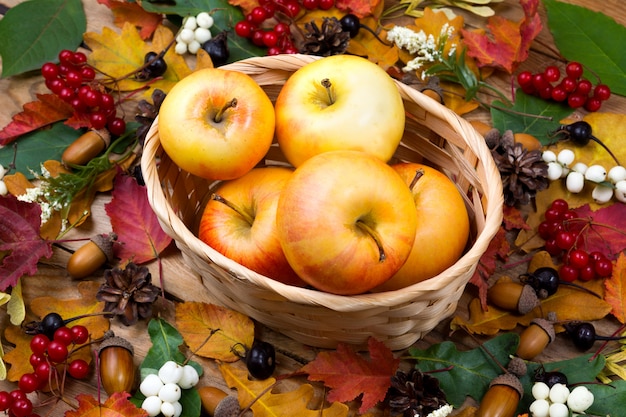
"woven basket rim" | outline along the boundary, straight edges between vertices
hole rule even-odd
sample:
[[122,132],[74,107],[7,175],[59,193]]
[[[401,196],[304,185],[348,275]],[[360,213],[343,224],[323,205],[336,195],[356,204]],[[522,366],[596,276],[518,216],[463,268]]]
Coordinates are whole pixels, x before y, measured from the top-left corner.
[[[162,189],[155,160],[160,147],[158,132],[158,115],[147,133],[141,160],[141,165],[145,182],[147,186],[149,202],[162,225],[174,234],[174,239],[187,245],[196,253],[230,273],[235,277],[276,293],[292,302],[314,306],[323,306],[332,310],[349,312],[376,307],[391,307],[410,302],[422,293],[441,291],[455,281],[468,270],[475,266],[499,228],[502,220],[503,195],[500,174],[482,137],[467,121],[449,109],[407,85],[394,80],[404,100],[411,100],[430,113],[448,123],[450,127],[466,139],[471,149],[481,162],[488,178],[492,179],[495,185],[488,188],[485,196],[489,202],[485,215],[486,221],[482,230],[478,231],[474,243],[456,263],[438,275],[429,279],[398,290],[354,295],[339,295],[306,288],[291,286],[259,274],[229,259],[200,240],[193,233],[176,214],[168,202]],[[261,74],[269,69],[293,71],[305,64],[319,58],[296,54],[249,58],[219,68],[244,72],[250,75]]]

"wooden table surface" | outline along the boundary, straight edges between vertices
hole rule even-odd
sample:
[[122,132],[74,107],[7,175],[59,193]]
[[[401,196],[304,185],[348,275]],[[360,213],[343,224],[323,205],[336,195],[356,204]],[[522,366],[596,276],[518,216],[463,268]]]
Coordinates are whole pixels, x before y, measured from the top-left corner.
[[[24,294],[26,301],[45,295],[53,295],[62,298],[72,298],[77,295],[76,284],[67,274],[65,267],[69,255],[67,251],[56,248],[52,258],[41,263],[37,276],[23,278]],[[207,301],[210,297],[204,287],[193,286],[193,281],[188,280],[169,288],[167,283],[192,273],[184,263],[176,249],[166,250],[162,258],[164,282],[171,299],[157,301],[155,308],[163,318],[172,318],[174,300]],[[8,79],[0,79],[0,126],[5,126],[20,109],[24,103],[34,100],[36,93],[47,91],[40,77],[15,76]],[[290,372],[300,368],[304,361],[312,360],[319,350],[301,344],[257,324],[262,338],[273,343],[279,351],[277,356],[278,368],[277,374]],[[96,199],[91,218],[80,229],[72,231],[68,238],[88,237],[111,230],[109,219],[102,206],[111,199],[109,194],[101,194]],[[549,31],[545,28],[533,45],[529,59],[522,65],[521,69],[537,70],[558,61],[550,47],[553,43]],[[449,336],[449,320],[444,320],[438,327],[414,345],[420,349],[445,340],[452,340],[462,349],[476,346],[476,342],[461,331]],[[129,328],[113,322],[112,329],[119,335],[133,341],[136,353],[135,360],[139,364],[150,345],[145,321]],[[614,18],[621,24],[626,25],[626,12],[622,0],[566,0],[566,2],[583,6],[593,10],[600,11]],[[88,31],[100,32],[103,26],[114,27],[109,9],[92,0],[83,0],[88,19]],[[579,354],[569,343],[553,343],[548,350],[537,359],[541,361],[554,361],[572,357]],[[201,383],[220,387],[228,390],[213,361],[199,359],[205,370]],[[79,393],[89,393],[98,395],[94,376],[88,381],[69,384],[66,393],[70,398]],[[518,0],[506,0],[493,6],[497,13],[508,17],[519,18],[521,11]],[[614,95],[603,106],[602,111],[626,114],[626,98]],[[457,313],[467,317],[467,303],[475,296],[474,288],[469,286],[459,303]],[[68,408],[63,404],[59,404],[45,412],[40,410],[40,415],[61,416]],[[606,335],[617,326],[606,319],[598,326]],[[508,91],[510,82],[506,75],[489,81],[496,81],[503,90]],[[488,114],[479,111],[468,115],[469,119],[488,120]],[[7,311],[3,308],[0,312],[0,330],[8,324]],[[13,390],[16,384],[0,380],[0,390]],[[474,25],[483,25],[484,21],[465,14],[467,21]],[[155,261],[148,265],[154,278],[159,276],[158,266]],[[64,244],[70,249],[78,247],[82,242]],[[11,7],[21,1],[10,0],[3,2]],[[3,338],[4,349],[9,352],[12,348]],[[102,280],[101,271],[91,279]],[[541,13],[545,23],[545,13],[542,8]],[[323,391],[318,385],[318,396]]]

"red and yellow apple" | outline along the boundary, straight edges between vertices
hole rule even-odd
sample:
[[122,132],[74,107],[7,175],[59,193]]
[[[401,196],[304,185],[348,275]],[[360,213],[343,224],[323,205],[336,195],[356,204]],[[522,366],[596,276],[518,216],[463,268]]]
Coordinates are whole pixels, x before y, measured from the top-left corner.
[[296,167],[314,155],[331,150],[358,150],[372,154],[386,162],[392,157],[403,135],[405,123],[405,112],[403,102],[398,89],[391,77],[380,67],[364,58],[351,55],[334,55],[306,64],[291,75],[281,89],[275,103],[276,123],[276,138],[287,160]]
[[161,144],[168,155],[181,169],[203,178],[222,180],[238,178],[254,167],[266,154],[274,138],[275,118],[273,104],[262,88],[248,75],[240,72],[215,68],[206,68],[194,72],[181,80],[169,91],[160,108],[158,125]]
[[412,194],[402,178],[387,164],[376,157],[364,152],[346,150],[325,152],[312,157],[297,168],[280,195],[276,216],[279,239],[288,262],[302,279],[319,290],[342,295],[363,293],[381,284],[398,271],[409,255],[415,237],[417,216]]
[[254,168],[240,178],[223,182],[215,191],[205,207],[200,220],[198,235],[199,239],[230,259],[262,275],[290,285],[304,285],[290,266],[285,257],[277,235],[276,214],[279,196],[294,171],[285,167]]
[[466,246],[469,234],[469,220],[467,210],[462,196],[453,181],[440,171],[425,165],[414,163],[399,163],[391,166],[400,175],[412,191],[417,217],[417,222],[415,240],[409,257],[397,273],[386,282],[374,289],[374,291],[382,291],[397,290],[433,277],[454,264],[461,256]]

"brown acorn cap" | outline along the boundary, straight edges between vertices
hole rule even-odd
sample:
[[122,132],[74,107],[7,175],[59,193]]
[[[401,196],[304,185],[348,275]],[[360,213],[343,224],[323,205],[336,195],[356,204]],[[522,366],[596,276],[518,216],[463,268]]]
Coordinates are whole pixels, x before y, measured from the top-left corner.
[[228,396],[221,400],[215,409],[214,417],[237,417],[241,412],[240,406],[238,401],[236,397],[232,396]]
[[544,330],[548,336],[551,343],[555,338],[556,336],[553,323],[550,320],[541,318],[536,318],[532,320],[530,324],[534,324],[538,326]]
[[527,367],[526,362],[522,359],[518,357],[513,357],[507,366],[507,370],[512,374],[518,377],[521,377],[527,374]]
[[506,373],[498,376],[492,380],[489,386],[490,388],[495,385],[505,385],[510,387],[516,390],[521,398],[524,392],[522,384],[518,378],[514,375],[510,373]]
[[111,262],[114,258],[113,245],[117,239],[117,236],[114,232],[109,234],[99,234],[90,239],[94,243],[95,243],[105,255],[108,262]]
[[124,348],[129,351],[134,356],[134,349],[131,343],[127,340],[123,338],[118,336],[112,335],[112,336],[104,338],[99,347],[98,351],[98,355],[105,349],[109,347],[120,347]]
[[527,284],[523,286],[523,288],[520,297],[518,301],[518,305],[517,309],[520,314],[524,315],[528,313],[538,306],[540,302],[536,292],[532,286]]

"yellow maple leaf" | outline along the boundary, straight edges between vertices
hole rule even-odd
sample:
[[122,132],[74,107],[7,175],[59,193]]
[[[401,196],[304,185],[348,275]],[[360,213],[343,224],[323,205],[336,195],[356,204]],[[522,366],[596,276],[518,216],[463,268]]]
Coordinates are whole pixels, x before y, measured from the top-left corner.
[[247,316],[229,309],[211,304],[198,302],[184,302],[176,305],[176,326],[191,351],[200,356],[228,362],[238,361],[240,357],[234,353],[233,346],[240,345],[251,348],[254,338],[254,322]]
[[287,416],[310,417],[348,417],[349,408],[346,404],[335,402],[321,410],[313,410],[308,407],[314,396],[314,387],[309,384],[302,384],[296,390],[278,393],[271,392],[272,386],[276,383],[276,379],[270,378],[263,380],[249,380],[247,370],[232,364],[221,364],[219,368],[224,379],[228,386],[237,390],[239,403],[242,408],[250,407],[255,417],[270,417]]

